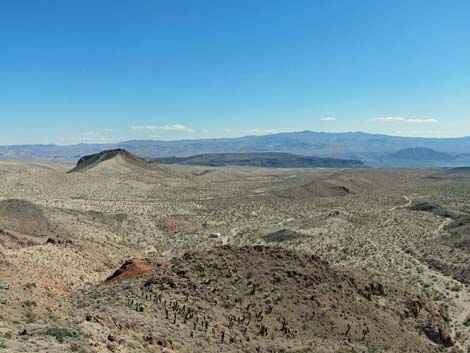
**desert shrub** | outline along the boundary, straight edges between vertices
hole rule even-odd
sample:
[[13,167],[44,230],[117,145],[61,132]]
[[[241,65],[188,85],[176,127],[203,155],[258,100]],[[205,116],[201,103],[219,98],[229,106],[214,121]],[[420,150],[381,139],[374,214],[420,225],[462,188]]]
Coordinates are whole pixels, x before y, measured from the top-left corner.
[[37,318],[37,315],[32,312],[28,312],[25,314],[26,320],[28,323],[32,323],[36,322]]
[[63,343],[66,337],[74,337],[75,335],[72,331],[67,328],[51,327],[45,330],[44,334],[48,336],[51,336],[56,338],[58,342]]

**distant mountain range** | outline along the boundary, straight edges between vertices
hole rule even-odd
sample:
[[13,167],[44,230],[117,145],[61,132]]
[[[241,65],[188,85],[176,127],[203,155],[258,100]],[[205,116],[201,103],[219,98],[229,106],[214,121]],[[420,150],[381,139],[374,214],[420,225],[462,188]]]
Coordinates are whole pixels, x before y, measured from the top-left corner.
[[[0,146],[0,159],[18,159],[74,163],[82,156],[96,153],[106,150],[121,148],[146,158],[179,157],[186,157],[200,154],[227,153],[284,152],[298,155],[355,160],[362,160],[367,164],[381,163],[390,160],[396,160],[396,153],[405,149],[398,156],[405,154],[411,156],[409,149],[430,149],[448,155],[454,160],[470,160],[470,137],[456,138],[424,138],[402,137],[355,132],[341,133],[328,133],[308,131],[303,131],[257,136],[250,136],[235,138],[221,138],[186,140],[164,141],[141,140],[127,141],[111,144],[81,144],[64,146],[54,145],[34,145]],[[422,158],[423,154],[418,150],[412,158]]]
[[270,152],[260,152],[258,153],[223,153],[205,154],[186,157],[173,157],[159,158],[152,160],[157,163],[162,164],[172,164],[193,165],[212,166],[216,167],[221,166],[248,166],[274,168],[345,168],[360,167],[364,164],[358,160],[350,160],[296,155],[288,153]]

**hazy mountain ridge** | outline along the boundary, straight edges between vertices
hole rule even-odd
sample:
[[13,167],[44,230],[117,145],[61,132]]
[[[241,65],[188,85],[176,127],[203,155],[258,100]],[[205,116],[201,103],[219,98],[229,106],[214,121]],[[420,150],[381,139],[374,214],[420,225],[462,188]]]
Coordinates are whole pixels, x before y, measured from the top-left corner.
[[288,153],[262,152],[258,153],[224,153],[204,154],[186,157],[177,157],[157,158],[153,160],[157,163],[165,164],[201,165],[206,166],[248,166],[274,168],[313,168],[317,167],[336,168],[360,167],[364,164],[358,160],[352,160],[329,158],[324,158],[296,155]]
[[433,149],[427,148],[407,148],[384,156],[384,159],[393,160],[409,160],[413,161],[417,160],[428,161],[449,161],[454,159],[454,156],[449,154],[440,152]]
[[163,141],[144,140],[124,141],[112,144],[80,144],[63,146],[55,145],[32,145],[0,146],[0,159],[16,159],[73,163],[82,156],[116,148],[121,148],[146,158],[177,157],[185,157],[198,154],[219,153],[276,152],[284,152],[301,155],[348,159],[359,159],[365,161],[376,161],[389,154],[408,148],[426,148],[453,155],[467,158],[470,151],[470,137],[454,138],[424,138],[402,137],[374,134],[369,134],[361,132],[330,133],[307,131],[301,131],[258,136],[248,136],[236,138],[220,138],[185,140]]

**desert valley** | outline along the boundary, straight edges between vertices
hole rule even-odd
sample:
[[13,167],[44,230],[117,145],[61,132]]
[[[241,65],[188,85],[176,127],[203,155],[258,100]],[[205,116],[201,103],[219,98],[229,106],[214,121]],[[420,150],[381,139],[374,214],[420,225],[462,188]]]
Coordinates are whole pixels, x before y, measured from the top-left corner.
[[154,0],[70,1],[0,0],[0,353],[470,353],[470,48],[470,1],[345,0]]
[[465,168],[403,169],[321,169],[183,166],[154,164],[120,149],[81,159],[77,165],[16,161],[0,161],[0,352],[343,352],[470,352],[470,170]]

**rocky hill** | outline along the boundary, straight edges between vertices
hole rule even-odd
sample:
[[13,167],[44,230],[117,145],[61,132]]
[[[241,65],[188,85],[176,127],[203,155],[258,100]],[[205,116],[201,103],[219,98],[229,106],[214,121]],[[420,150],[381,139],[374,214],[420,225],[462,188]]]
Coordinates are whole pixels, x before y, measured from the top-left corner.
[[[126,263],[118,272],[120,277],[112,277],[112,283],[100,286],[84,293],[76,298],[83,316],[88,318],[84,330],[100,327],[116,342],[124,342],[115,347],[131,344],[137,351],[150,351],[157,346],[169,352],[352,352],[356,351],[405,352],[436,352],[453,343],[446,330],[447,325],[438,308],[418,293],[392,284],[379,282],[358,271],[354,273],[330,265],[316,256],[269,246],[222,246],[206,250],[188,252],[166,264],[155,262],[153,268],[146,259],[147,274]],[[96,300],[113,305],[100,305],[97,312]],[[99,344],[110,346],[104,341]]]
[[55,241],[54,239],[60,235],[62,237],[68,233],[54,222],[49,220],[44,208],[26,200],[14,199],[0,200],[0,246],[11,249],[16,249],[36,245],[50,241]]
[[77,164],[69,173],[79,172],[83,172],[97,167],[104,162],[114,159],[119,159],[124,162],[130,166],[147,170],[160,170],[160,167],[153,163],[134,154],[130,153],[125,150],[118,148],[119,149],[108,150],[95,154],[85,156],[79,159]]

